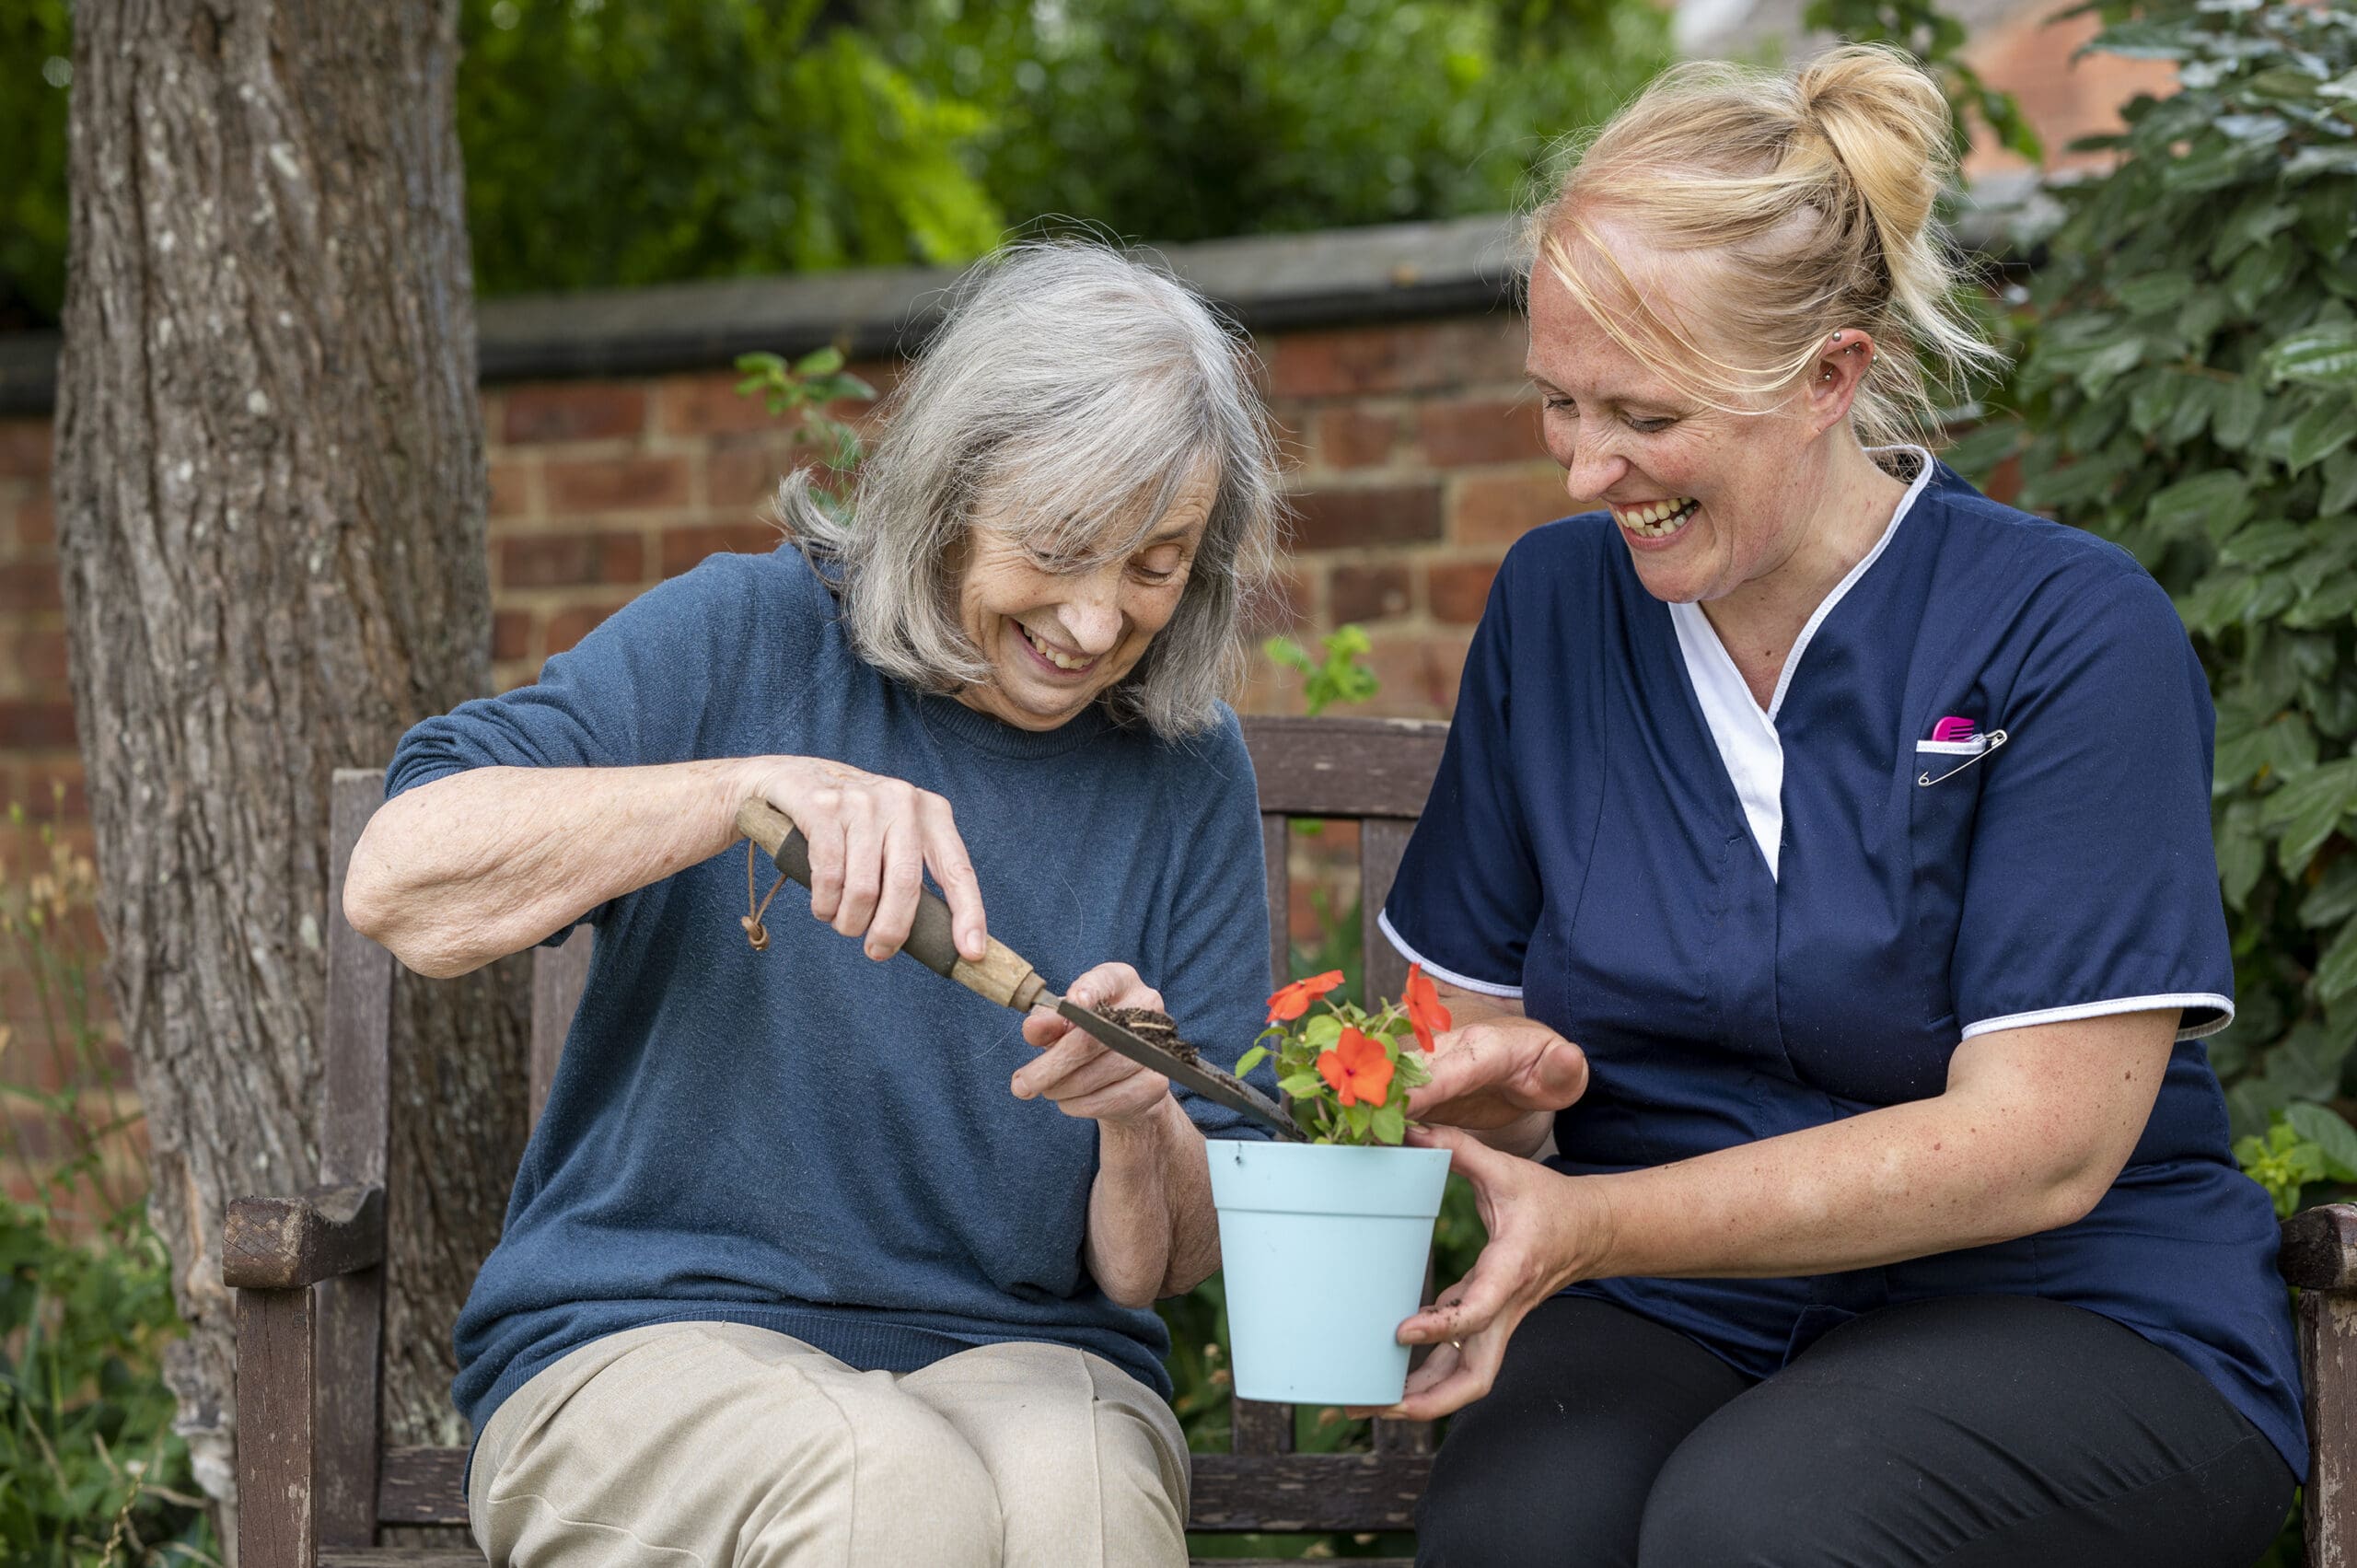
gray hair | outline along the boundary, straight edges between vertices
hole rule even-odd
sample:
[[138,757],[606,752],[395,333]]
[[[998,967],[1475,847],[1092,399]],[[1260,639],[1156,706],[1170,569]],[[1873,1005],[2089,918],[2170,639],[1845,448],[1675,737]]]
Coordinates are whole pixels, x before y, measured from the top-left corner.
[[[1083,566],[1126,555],[1154,528],[1192,475],[1215,475],[1214,498],[1179,606],[1132,672],[1103,697],[1111,715],[1175,739],[1206,729],[1243,674],[1248,655],[1245,609],[1273,577],[1280,516],[1274,442],[1255,390],[1249,347],[1191,290],[1155,266],[1093,243],[1045,240],[1016,246],[976,266],[958,285],[945,323],[886,401],[886,430],[859,471],[848,522],[830,514],[813,493],[808,470],[788,476],[777,493],[777,516],[807,556],[836,584],[850,640],[869,664],[920,689],[944,692],[991,679],[993,668],[958,623],[956,572],[979,505],[1000,494],[1014,499],[1003,531],[1041,557]],[[1113,523],[1143,498],[1142,519],[1117,530]]]

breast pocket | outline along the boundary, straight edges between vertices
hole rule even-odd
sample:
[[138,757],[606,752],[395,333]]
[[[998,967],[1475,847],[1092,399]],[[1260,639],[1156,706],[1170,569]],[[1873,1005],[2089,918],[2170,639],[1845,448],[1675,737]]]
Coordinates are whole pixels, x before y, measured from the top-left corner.
[[1920,980],[1924,1019],[1934,1027],[1950,1028],[1956,1023],[1949,970],[1960,921],[1973,832],[1982,787],[1994,757],[2006,742],[2005,731],[1998,730],[1968,740],[1924,740],[1915,745],[1905,787],[1910,802],[1910,851],[1912,863],[1909,916],[1914,971]]

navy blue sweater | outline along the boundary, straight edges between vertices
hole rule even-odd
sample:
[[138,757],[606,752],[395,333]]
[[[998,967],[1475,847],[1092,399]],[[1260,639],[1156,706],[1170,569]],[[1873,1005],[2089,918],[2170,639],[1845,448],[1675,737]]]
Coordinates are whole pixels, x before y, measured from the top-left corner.
[[[985,1342],[1042,1340],[1097,1353],[1168,1395],[1159,1318],[1108,1300],[1082,1264],[1088,1195],[1097,1162],[1096,1124],[1010,1095],[1008,1078],[1037,1053],[1020,1039],[1020,1017],[900,957],[880,965],[809,915],[807,893],[789,883],[771,905],[769,949],[752,952],[737,922],[747,908],[742,846],[591,911],[595,958],[545,1110],[521,1162],[500,1242],[483,1265],[456,1327],[455,1403],[477,1429],[531,1375],[590,1339],[657,1321],[723,1320],[782,1330],[862,1368],[907,1371]],[[388,775],[388,796],[477,765],[623,767],[762,754],[816,755],[905,780],[947,797],[980,877],[990,928],[1060,989],[1098,962],[1126,960],[1163,993],[1185,1037],[1230,1065],[1262,1025],[1269,943],[1254,778],[1234,714],[1183,746],[1113,725],[1095,708],[1052,733],[1032,734],[883,677],[851,650],[828,587],[790,545],[768,556],[722,555],[644,595],[545,667],[539,683],[421,723],[403,738]],[[1187,1097],[1185,1109],[1205,1131],[1249,1136],[1232,1113]]]

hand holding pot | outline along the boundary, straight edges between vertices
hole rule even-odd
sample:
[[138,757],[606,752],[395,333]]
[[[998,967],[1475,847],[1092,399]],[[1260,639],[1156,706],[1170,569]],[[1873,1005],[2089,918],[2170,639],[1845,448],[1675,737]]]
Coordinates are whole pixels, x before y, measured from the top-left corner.
[[[1046,1097],[1067,1115],[1104,1121],[1125,1121],[1155,1113],[1169,1097],[1168,1078],[1110,1051],[1064,1017],[1043,1008],[1035,1010],[1023,1024],[1024,1039],[1044,1053],[1014,1074],[1010,1087],[1019,1098]],[[1066,999],[1097,1013],[1114,1007],[1164,1010],[1164,999],[1126,963],[1107,963],[1087,970],[1066,989]]]
[[1489,1393],[1504,1358],[1506,1343],[1524,1317],[1540,1302],[1586,1274],[1586,1260],[1600,1255],[1606,1215],[1596,1211],[1586,1182],[1562,1176],[1534,1161],[1495,1150],[1462,1131],[1442,1128],[1411,1130],[1410,1144],[1451,1150],[1453,1170],[1469,1179],[1490,1237],[1470,1273],[1399,1327],[1399,1342],[1436,1347],[1410,1376],[1401,1401],[1387,1409],[1356,1412],[1422,1422],[1450,1413]]

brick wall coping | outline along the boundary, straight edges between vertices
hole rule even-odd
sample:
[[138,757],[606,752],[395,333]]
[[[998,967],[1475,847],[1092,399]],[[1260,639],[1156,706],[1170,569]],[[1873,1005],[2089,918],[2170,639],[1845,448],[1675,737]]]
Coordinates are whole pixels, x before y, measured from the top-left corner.
[[[936,322],[953,269],[902,268],[702,281],[635,289],[504,297],[484,302],[478,312],[480,374],[486,383],[560,377],[622,377],[726,366],[740,352],[761,348],[791,354],[835,342],[855,358],[912,351]],[[1164,248],[1155,252],[1254,332],[1477,314],[1514,302],[1514,217],[1486,215],[1457,219],[1227,239]],[[2040,203],[2033,176],[2007,175],[1976,181],[1957,219],[1958,238],[1970,249],[2001,255]],[[47,412],[54,399],[57,332],[0,335],[0,414]]]

